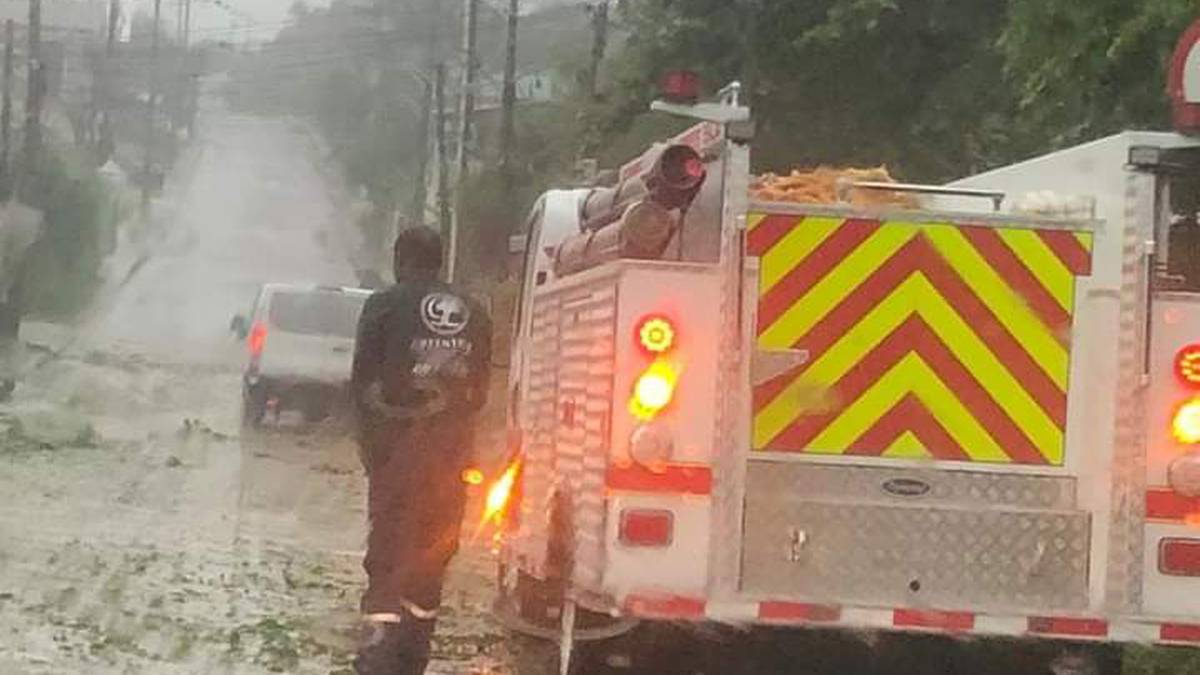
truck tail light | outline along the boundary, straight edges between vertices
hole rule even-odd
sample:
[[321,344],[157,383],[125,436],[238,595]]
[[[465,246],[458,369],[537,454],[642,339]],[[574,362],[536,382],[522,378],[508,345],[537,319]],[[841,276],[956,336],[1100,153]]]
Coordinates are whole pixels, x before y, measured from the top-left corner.
[[673,323],[667,318],[660,316],[650,316],[639,322],[636,332],[639,346],[646,352],[653,355],[660,355],[666,353],[674,346],[676,335]]
[[1192,388],[1200,388],[1200,344],[1193,343],[1185,346],[1177,352],[1174,364],[1176,376],[1182,385]]
[[670,510],[654,509],[625,509],[621,511],[619,523],[619,539],[621,543],[631,546],[646,547],[665,547],[670,545],[673,539],[673,514]]
[[663,361],[654,361],[635,382],[633,395],[630,405],[631,413],[640,420],[649,421],[670,404],[674,395],[678,375],[671,365]]
[[1172,423],[1172,431],[1175,439],[1181,443],[1188,444],[1200,443],[1200,398],[1193,398],[1186,401],[1177,408]]
[[256,359],[260,357],[265,346],[265,342],[267,335],[267,328],[264,322],[256,322],[252,327],[248,335],[247,344],[251,358]]
[[1163,575],[1195,577],[1200,576],[1200,539],[1176,538],[1166,538],[1160,541],[1158,556],[1158,569]]

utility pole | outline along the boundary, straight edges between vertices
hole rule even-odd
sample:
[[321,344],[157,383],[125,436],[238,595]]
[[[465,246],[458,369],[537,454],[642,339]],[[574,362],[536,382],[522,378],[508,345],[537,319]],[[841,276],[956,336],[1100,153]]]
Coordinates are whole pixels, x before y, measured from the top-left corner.
[[[518,18],[520,0],[509,0],[507,24],[506,54],[504,68],[502,96],[502,113],[500,139],[500,165],[506,180],[512,180],[511,171],[512,154],[515,132],[516,69]],[[506,185],[506,191],[512,186]]]
[[599,0],[591,7],[593,30],[593,43],[585,82],[587,95],[594,100],[598,93],[599,68],[605,53],[607,44],[609,5],[608,0]]
[[464,0],[462,50],[463,65],[459,103],[458,138],[456,169],[459,185],[466,174],[468,154],[467,149],[467,142],[470,136],[471,117],[474,111],[474,93],[476,57],[476,41],[478,6],[478,0]]
[[436,115],[436,151],[438,163],[438,177],[437,186],[439,209],[439,228],[444,238],[447,236],[450,225],[449,180],[449,162],[447,157],[445,95],[445,68],[443,64],[439,64],[436,69],[434,87]]
[[28,77],[27,90],[23,169],[18,184],[18,189],[24,188],[32,177],[36,176],[40,168],[40,159],[42,136],[40,123],[45,86],[44,79],[44,66],[41,61],[40,37],[41,33],[41,0],[30,0],[29,10],[28,43]]
[[189,137],[193,134],[195,110],[197,103],[197,80],[198,74],[195,61],[192,57],[190,46],[190,29],[192,0],[185,0],[183,36],[183,48],[185,67],[185,74],[183,98],[184,120]]
[[424,89],[418,133],[418,144],[417,165],[415,173],[413,200],[410,213],[412,224],[423,225],[425,221],[425,210],[427,198],[426,177],[428,170],[430,150],[430,131],[435,94],[434,83],[439,26],[439,0],[429,0],[427,8],[429,23],[427,28],[426,59],[423,79]]
[[184,0],[184,15],[183,22],[182,45],[186,53],[189,47],[190,38],[191,0]]
[[114,143],[112,122],[115,76],[115,61],[120,13],[120,0],[109,0],[107,32],[103,64],[103,79],[100,100],[100,123],[99,156],[104,162],[109,159],[113,151]]
[[158,66],[159,38],[161,14],[161,0],[154,0],[154,17],[153,22],[147,105],[145,146],[142,187],[142,204],[144,211],[148,209],[150,201],[151,183],[151,174],[154,157],[154,151],[156,103],[158,92]]
[[507,19],[506,47],[503,80],[499,159],[502,189],[501,218],[504,250],[507,250],[507,236],[513,233],[515,228],[517,203],[515,195],[516,183],[513,164],[513,155],[515,140],[516,66],[518,27],[520,0],[509,0]]
[[463,13],[463,33],[462,37],[463,65],[459,102],[457,140],[455,168],[455,202],[452,211],[448,236],[447,265],[447,280],[453,281],[457,272],[458,240],[461,205],[465,182],[468,176],[468,147],[474,106],[474,94],[476,51],[476,41],[478,6],[478,0],[464,0]]
[[15,21],[9,18],[5,23],[5,44],[3,74],[3,90],[2,107],[0,107],[0,168],[3,180],[1,197],[7,200],[13,195],[14,172],[11,164],[12,148],[12,97]]

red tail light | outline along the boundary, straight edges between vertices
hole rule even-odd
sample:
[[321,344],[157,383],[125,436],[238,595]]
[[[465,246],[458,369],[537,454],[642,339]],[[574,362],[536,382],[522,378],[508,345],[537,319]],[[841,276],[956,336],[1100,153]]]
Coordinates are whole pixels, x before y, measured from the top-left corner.
[[1158,567],[1160,572],[1165,575],[1195,577],[1200,576],[1200,539],[1172,538],[1166,538],[1160,541],[1158,556]]
[[261,356],[267,335],[267,329],[265,323],[258,322],[253,325],[248,335],[247,341],[249,352],[252,358],[257,358]]
[[649,547],[665,547],[670,545],[673,539],[673,513],[667,510],[647,509],[625,509],[620,513],[619,530],[619,539],[622,543],[630,546]]
[[670,100],[684,102],[691,102],[698,99],[700,92],[700,79],[698,74],[692,71],[682,70],[672,70],[664,73],[661,78],[660,83],[661,96]]
[[1200,344],[1191,344],[1182,348],[1177,352],[1174,364],[1176,375],[1181,384],[1193,388],[1200,388]]
[[640,347],[646,352],[656,355],[666,353],[674,346],[676,335],[674,326],[670,320],[661,316],[650,316],[639,322],[637,329],[637,337]]

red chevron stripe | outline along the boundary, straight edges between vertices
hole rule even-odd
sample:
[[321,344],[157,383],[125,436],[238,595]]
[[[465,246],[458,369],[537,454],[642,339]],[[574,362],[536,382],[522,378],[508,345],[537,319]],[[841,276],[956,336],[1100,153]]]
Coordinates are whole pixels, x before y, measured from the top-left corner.
[[[872,309],[914,272],[921,270],[935,287],[972,327],[976,333],[1025,388],[1060,428],[1065,425],[1066,397],[1008,332],[998,320],[950,268],[922,237],[913,239],[882,265],[807,335],[793,346],[810,352],[809,364],[814,363]],[[759,410],[780,394],[801,371],[794,375],[779,377],[754,390],[754,410]]]
[[993,268],[1026,302],[1033,311],[1064,345],[1069,343],[1069,331],[1071,323],[1071,317],[1002,240],[994,229],[982,227],[965,227],[959,229],[968,240]]
[[[955,394],[976,420],[983,426],[1014,461],[1025,464],[1045,464],[1046,460],[1029,439],[918,315],[913,314],[833,386],[837,399],[844,403],[833,413],[800,417],[766,446],[776,450],[799,451],[806,449],[814,438],[835,419],[846,406],[859,398],[888,370],[909,353],[916,352]],[[895,438],[896,434],[884,442],[871,438],[853,445],[857,449],[862,444],[863,454],[880,454]],[[948,452],[958,449],[957,459],[965,458],[962,448],[955,443],[944,446]],[[937,440],[930,436],[922,441]]]
[[880,227],[880,221],[870,220],[847,219],[844,223],[802,261],[792,269],[760,299],[758,310],[758,335],[763,332],[825,276],[844,261],[845,257],[856,248]]
[[964,450],[914,395],[908,394],[903,398],[855,441],[847,454],[865,456],[879,456],[906,431],[911,431],[935,458],[946,460],[962,460],[970,458]]
[[998,318],[948,265],[945,261],[934,254],[924,269],[926,276],[948,302],[972,328],[985,344],[1046,413],[1057,427],[1064,430],[1066,421],[1066,396],[1000,322]]
[[747,252],[749,256],[761,257],[781,239],[802,221],[803,216],[771,214],[766,216],[752,229],[747,234]]
[[1092,255],[1076,237],[1073,232],[1061,230],[1036,230],[1039,236],[1071,272],[1077,276],[1086,276],[1091,274],[1092,260]]

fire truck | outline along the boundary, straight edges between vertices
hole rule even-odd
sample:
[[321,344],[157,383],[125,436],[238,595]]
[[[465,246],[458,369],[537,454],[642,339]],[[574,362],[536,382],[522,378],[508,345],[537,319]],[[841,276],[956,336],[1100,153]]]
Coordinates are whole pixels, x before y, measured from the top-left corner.
[[697,125],[626,163],[611,186],[547,191],[529,215],[510,381],[510,442],[519,467],[504,524],[500,576],[501,605],[560,637],[566,665],[574,636],[636,621],[676,621],[1025,637],[1103,643],[1200,644],[1200,202],[1200,22],[1183,38],[1171,73],[1177,132],[1124,132],[945,185],[846,184],[845,192],[882,190],[915,194],[919,208],[752,201],[749,194],[751,117],[731,85],[716,103],[656,103],[657,109],[701,119]]

